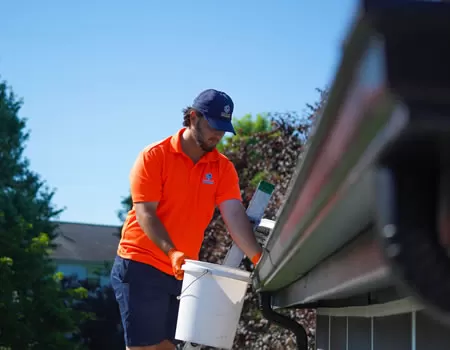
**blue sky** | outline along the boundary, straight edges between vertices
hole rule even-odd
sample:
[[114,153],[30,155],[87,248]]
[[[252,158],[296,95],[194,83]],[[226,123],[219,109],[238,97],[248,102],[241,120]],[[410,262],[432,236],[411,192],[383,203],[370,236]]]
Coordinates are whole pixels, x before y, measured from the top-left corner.
[[104,224],[119,224],[116,214],[122,197],[128,194],[128,174],[138,152],[146,145],[175,133],[182,125],[181,109],[189,104],[201,90],[208,88],[220,89],[230,94],[235,103],[235,117],[249,113],[295,111],[302,112],[306,104],[317,100],[315,89],[331,83],[341,55],[341,47],[357,4],[356,0],[311,1],[292,0],[276,1],[237,0],[217,1],[208,0],[176,1],[137,0],[128,2],[115,0],[103,1],[18,1],[5,1],[0,4],[0,75],[25,102],[20,114],[27,119],[31,135],[25,154],[30,160],[32,169],[38,172],[56,192],[54,203],[61,208],[66,208],[60,220]]

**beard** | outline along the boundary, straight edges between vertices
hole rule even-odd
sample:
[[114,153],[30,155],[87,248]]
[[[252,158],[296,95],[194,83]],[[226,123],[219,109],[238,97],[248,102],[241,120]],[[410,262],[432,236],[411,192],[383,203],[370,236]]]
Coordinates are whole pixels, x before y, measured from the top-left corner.
[[197,121],[193,129],[193,135],[195,139],[198,146],[205,152],[209,152],[213,151],[216,147],[216,145],[209,146],[205,140],[204,131],[200,124],[200,120],[197,120]]

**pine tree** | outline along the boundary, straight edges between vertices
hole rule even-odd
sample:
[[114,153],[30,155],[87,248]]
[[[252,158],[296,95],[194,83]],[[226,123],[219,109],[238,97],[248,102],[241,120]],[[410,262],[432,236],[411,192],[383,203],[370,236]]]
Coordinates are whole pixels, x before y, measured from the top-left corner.
[[23,101],[18,100],[5,81],[0,81],[0,296],[0,349],[35,349],[39,350],[82,349],[68,338],[76,331],[78,314],[70,308],[73,299],[72,294],[77,294],[77,290],[64,291],[60,286],[59,278],[49,256],[55,234],[55,225],[52,221],[60,212],[52,203],[54,192],[49,190],[40,176],[31,170],[28,161],[22,155],[29,135],[26,129],[26,120],[18,116]]

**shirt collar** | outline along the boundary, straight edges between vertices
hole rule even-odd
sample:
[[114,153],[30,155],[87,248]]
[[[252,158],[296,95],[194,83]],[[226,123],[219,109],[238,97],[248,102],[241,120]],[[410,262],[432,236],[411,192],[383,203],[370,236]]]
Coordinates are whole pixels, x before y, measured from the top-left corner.
[[[182,153],[183,155],[187,155],[183,152],[181,144],[181,139],[182,135],[187,128],[183,127],[176,133],[171,137],[170,144],[171,151],[177,153]],[[204,155],[199,161],[200,162],[208,162],[217,161],[219,158],[219,152],[215,149],[211,152],[209,152]]]

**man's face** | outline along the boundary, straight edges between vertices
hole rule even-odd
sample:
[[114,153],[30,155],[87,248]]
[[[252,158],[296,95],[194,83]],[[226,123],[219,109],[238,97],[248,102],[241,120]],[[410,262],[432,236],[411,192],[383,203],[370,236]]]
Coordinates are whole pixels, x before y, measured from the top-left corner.
[[223,137],[225,133],[224,131],[220,131],[215,129],[210,126],[205,118],[197,118],[193,128],[193,134],[197,143],[201,148],[204,152],[210,152],[214,150],[219,142]]

